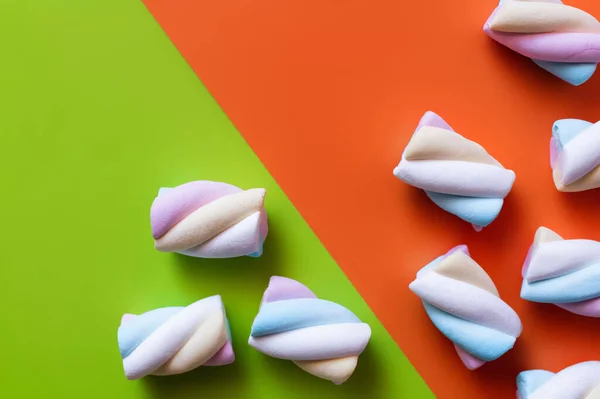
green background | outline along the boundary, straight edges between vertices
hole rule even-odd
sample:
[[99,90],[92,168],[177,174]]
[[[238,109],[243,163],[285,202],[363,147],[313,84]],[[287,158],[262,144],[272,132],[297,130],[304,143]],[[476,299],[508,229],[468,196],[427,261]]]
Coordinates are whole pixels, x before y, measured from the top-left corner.
[[[0,396],[7,398],[278,398],[429,398],[434,397],[316,237],[144,7],[137,0],[1,0],[0,5],[0,33],[2,49],[0,68],[2,200],[0,297],[3,307],[0,338],[2,353]],[[282,275],[298,279],[313,289],[318,295],[347,306],[373,327],[373,337],[353,377],[341,387],[311,376],[287,361],[268,358],[247,346],[247,335],[270,275]],[[245,188],[266,187],[270,229],[262,259],[201,260],[154,251],[149,224],[149,208],[159,186],[171,186],[198,179],[225,181]],[[233,366],[201,368],[181,376],[148,378],[132,382],[124,377],[115,335],[123,312],[140,313],[157,307],[183,305],[216,293],[222,294],[229,315],[237,358]]]

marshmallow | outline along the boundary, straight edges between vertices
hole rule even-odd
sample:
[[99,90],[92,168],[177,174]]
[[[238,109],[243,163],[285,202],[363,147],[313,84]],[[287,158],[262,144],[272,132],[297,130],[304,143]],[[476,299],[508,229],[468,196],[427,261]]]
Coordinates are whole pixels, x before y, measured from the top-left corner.
[[161,308],[138,315],[124,314],[118,332],[118,342],[127,379],[134,380],[149,375],[171,375],[184,373],[200,366],[218,366],[232,363],[235,358],[231,343],[231,336],[227,319],[221,297],[217,295],[196,302],[186,307],[173,307]]
[[593,124],[586,121],[575,119],[565,119],[554,122],[551,143],[551,164],[554,182],[558,190],[564,192],[576,192],[600,188],[600,122]]
[[600,242],[581,239],[566,240],[554,232],[544,227],[540,227],[536,232],[535,237],[524,264],[522,272],[523,278],[521,297],[526,300],[541,303],[551,303],[576,314],[591,317],[600,317]]
[[338,304],[318,298],[310,289],[298,282],[287,278],[273,276],[264,294],[259,312],[254,321],[249,339],[249,345],[263,353],[276,358],[291,360],[302,369],[311,374],[338,384],[345,382],[352,374],[357,366],[358,356],[362,353],[369,341],[371,334],[369,325],[361,322],[359,318],[346,308]]
[[518,399],[600,399],[600,361],[587,361],[567,368],[555,374],[545,370],[532,370],[521,372],[517,378],[517,393]]
[[172,188],[161,188],[151,207],[151,224],[156,249],[163,252],[175,252],[186,255],[203,258],[226,258],[244,256],[258,257],[262,254],[263,244],[268,232],[266,211],[263,206],[266,189],[251,189],[245,191],[230,184],[207,181],[195,181]]
[[488,36],[505,46],[529,58],[539,66],[556,76],[576,86],[584,83],[593,75],[600,60],[600,23],[591,15],[584,11],[564,4],[559,0],[502,0],[485,24],[484,29]]
[[487,362],[497,359],[513,347],[522,330],[522,324],[517,314],[510,306],[500,299],[499,294],[492,280],[487,274],[470,256],[466,246],[462,245],[454,248],[444,255],[439,257],[419,271],[416,279],[408,287],[421,298],[426,312],[438,330],[454,343],[458,355],[468,369],[475,370]]
[[489,225],[498,215],[503,206],[504,200],[512,188],[516,177],[514,172],[506,169],[480,145],[463,137],[457,133],[437,114],[429,111],[424,115],[403,154],[401,162],[394,170],[394,175],[401,180],[413,186],[424,190],[428,197],[441,208],[472,224],[477,232]]

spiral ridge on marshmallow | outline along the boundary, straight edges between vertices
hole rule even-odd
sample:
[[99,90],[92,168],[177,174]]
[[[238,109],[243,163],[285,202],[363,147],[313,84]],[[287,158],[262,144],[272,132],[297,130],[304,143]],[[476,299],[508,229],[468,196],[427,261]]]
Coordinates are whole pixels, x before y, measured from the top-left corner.
[[408,287],[421,299],[426,312],[438,330],[453,342],[460,358],[468,369],[473,370],[490,361],[496,360],[513,347],[522,330],[522,324],[517,314],[510,306],[500,299],[499,294],[492,280],[487,274],[470,256],[467,247],[463,245],[454,248],[444,255],[439,257],[419,271],[416,278]]
[[536,232],[534,240],[523,266],[523,282],[521,292],[521,297],[526,300],[534,302],[554,304],[575,314],[591,317],[600,317],[600,242],[591,240],[579,239],[566,240],[548,228],[540,227]]
[[557,373],[553,373],[545,370],[531,370],[520,373],[517,378],[518,399],[600,399],[600,361],[587,361],[571,366]]
[[151,216],[152,234],[155,240],[155,246],[159,251],[180,253],[185,255],[204,258],[225,258],[243,256],[259,257],[262,253],[263,244],[268,232],[267,217],[264,205],[265,189],[243,190],[230,184],[207,181],[195,181],[172,188],[162,188],[151,206]]
[[157,309],[138,315],[127,314],[123,316],[118,332],[118,341],[126,377],[131,380],[138,379],[148,375],[166,375],[181,374],[201,366],[218,366],[232,363],[235,358],[231,342],[229,326],[221,297],[217,295],[200,300],[186,307],[170,307]]
[[347,380],[355,370],[359,356],[368,344],[371,334],[369,325],[361,322],[359,318],[343,306],[332,302],[320,299],[308,288],[295,280],[273,276],[264,295],[259,312],[254,321],[249,339],[249,345],[263,353],[275,358],[291,360],[302,369],[315,376],[340,384]]
[[554,122],[550,145],[551,149],[551,166],[553,170],[553,180],[558,190],[564,192],[578,192],[593,189],[600,188],[600,122],[594,123],[576,119],[565,119]]
[[401,162],[394,170],[394,175],[401,180],[424,191],[431,200],[442,209],[472,224],[477,231],[487,226],[497,217],[504,203],[504,199],[510,191],[515,181],[515,172],[506,169],[480,145],[465,138],[456,132],[438,115],[429,111],[424,115],[403,154]]
[[590,14],[582,10],[563,4],[561,0],[502,0],[484,25],[484,31],[494,40],[516,52],[529,58],[539,66],[556,76],[576,86],[585,83],[594,73],[600,60],[600,22]]

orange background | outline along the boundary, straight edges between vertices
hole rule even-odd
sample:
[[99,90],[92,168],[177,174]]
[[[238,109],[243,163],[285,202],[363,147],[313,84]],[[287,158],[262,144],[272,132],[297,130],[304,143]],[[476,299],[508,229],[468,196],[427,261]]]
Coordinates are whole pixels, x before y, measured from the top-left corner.
[[[302,0],[146,0],[146,5],[356,287],[439,398],[514,398],[516,373],[531,368],[560,369],[583,360],[600,359],[599,320],[572,315],[553,306],[528,303],[520,299],[520,269],[537,226],[545,225],[567,238],[600,239],[600,190],[575,194],[558,193],[553,185],[549,163],[549,140],[553,121],[561,118],[600,119],[600,75],[580,87],[572,87],[492,41],[482,31],[483,24],[496,5],[496,1]],[[523,320],[524,333],[507,355],[475,372],[466,371],[449,342],[431,325],[418,299],[406,288],[418,269],[453,246],[466,242],[473,256],[492,276],[504,300],[514,307]],[[498,219],[481,233],[474,232],[470,225],[436,207],[423,193],[397,180],[391,173],[424,111],[435,110],[458,132],[480,143],[506,167],[515,170],[518,179]],[[568,3],[600,16],[600,3],[596,0],[581,0]]]

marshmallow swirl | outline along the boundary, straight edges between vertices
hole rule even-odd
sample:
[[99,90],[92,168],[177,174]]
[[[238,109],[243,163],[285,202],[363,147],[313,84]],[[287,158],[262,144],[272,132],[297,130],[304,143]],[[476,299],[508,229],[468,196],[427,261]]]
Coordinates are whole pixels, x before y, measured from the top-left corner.
[[447,338],[453,342],[460,358],[467,368],[471,370],[477,369],[485,363],[499,358],[513,347],[522,330],[522,324],[517,314],[510,306],[500,299],[499,294],[492,280],[482,268],[470,257],[467,247],[463,245],[454,248],[444,255],[438,258],[419,271],[416,279],[408,287],[421,298],[426,311],[432,322]]
[[571,366],[555,374],[545,370],[532,370],[521,372],[517,378],[518,399],[600,399],[600,361],[588,361]]
[[554,122],[551,143],[551,166],[553,170],[553,179],[558,190],[564,192],[576,192],[600,188],[600,122],[593,124],[586,121],[574,119],[564,119]]
[[358,356],[362,353],[369,341],[372,332],[368,324],[362,323],[358,317],[341,305],[317,298],[315,294],[299,282],[286,278],[273,276],[264,295],[259,312],[254,321],[249,339],[249,345],[263,353],[276,358],[291,360],[302,369],[315,376],[340,384],[346,381],[352,374],[357,366]]
[[218,366],[232,363],[235,358],[231,343],[229,327],[221,297],[217,295],[196,302],[186,307],[173,307],[161,308],[138,315],[127,314],[123,316],[118,332],[118,341],[126,377],[131,380],[138,379],[148,375],[166,375],[181,374],[201,366]]
[[256,189],[244,190],[228,184],[208,181],[195,181],[172,188],[161,189],[151,208],[151,224],[156,249],[163,252],[175,252],[191,256],[205,258],[225,258],[243,256],[257,257],[261,255],[263,244],[268,232],[266,212],[263,205],[266,189]]
[[515,181],[515,172],[506,169],[480,145],[463,137],[457,133],[439,116],[432,112],[427,112],[421,120],[402,156],[402,160],[393,172],[396,177],[413,186],[424,190],[429,198],[441,208],[472,224],[477,231],[490,224],[498,215],[502,208],[504,201]]
[[584,11],[564,4],[559,0],[502,0],[485,24],[484,30],[489,37],[516,52],[531,59],[539,66],[556,76],[576,86],[585,82],[593,75],[600,60],[600,24],[596,18]]
[[540,227],[537,231],[532,245],[523,266],[523,282],[521,292],[521,297],[526,300],[541,303],[550,303],[576,314],[591,317],[600,317],[600,242],[591,240],[580,239],[566,240],[554,232],[544,227]]

